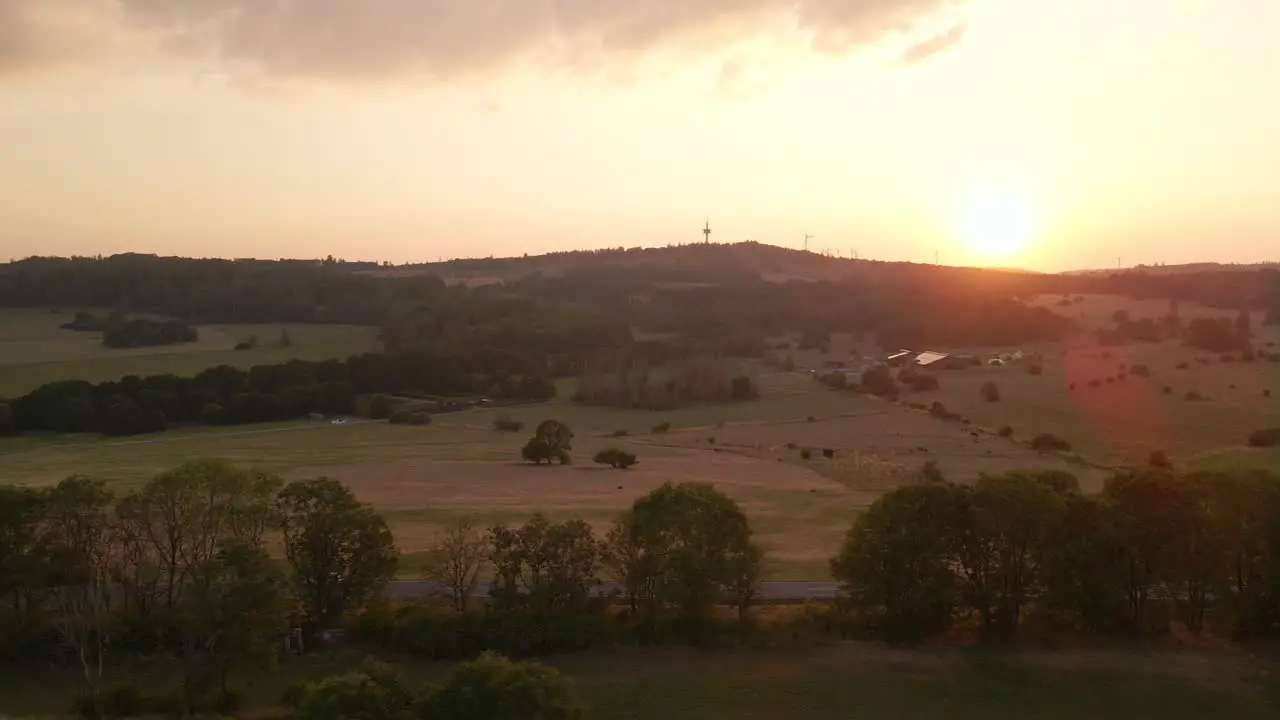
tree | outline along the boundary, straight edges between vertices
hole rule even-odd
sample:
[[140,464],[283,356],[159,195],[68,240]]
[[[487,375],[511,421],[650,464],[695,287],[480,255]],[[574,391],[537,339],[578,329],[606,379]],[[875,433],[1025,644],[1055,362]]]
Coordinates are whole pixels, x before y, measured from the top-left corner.
[[476,660],[456,666],[449,673],[441,686],[427,696],[422,705],[420,717],[430,720],[522,720],[534,718],[541,720],[582,720],[585,716],[584,706],[573,685],[556,670],[534,661],[513,662],[497,654],[486,652]]
[[973,488],[956,488],[957,496],[963,500],[961,521],[954,537],[956,557],[961,571],[961,591],[968,604],[979,613],[985,632],[1000,637],[1011,637],[1016,633],[1023,609],[1029,598],[1038,594],[1041,586],[1039,558],[1060,511],[1060,496],[1047,484],[1030,475],[1016,472],[995,476],[983,476]]
[[725,598],[748,599],[763,556],[752,540],[752,534],[747,518],[735,501],[704,483],[686,483],[678,485],[667,483],[639,499],[614,525],[609,553],[633,604],[652,614],[668,609],[676,610],[685,618],[706,619],[716,603]]
[[564,612],[579,610],[585,606],[596,583],[595,575],[601,559],[600,549],[589,524],[579,519],[553,523],[539,512],[522,526],[513,529],[501,524],[489,530],[490,558],[494,573],[493,597],[500,606],[509,607],[529,606],[541,611]]
[[29,489],[5,485],[0,487],[0,601],[8,597],[13,613],[9,622],[19,623],[31,604],[23,599],[38,586],[37,574],[41,570],[37,553],[40,530],[46,499],[46,494]]
[[1182,490],[1174,475],[1166,469],[1145,467],[1121,472],[1106,480],[1103,495],[1115,509],[1116,527],[1122,551],[1119,556],[1126,566],[1125,594],[1128,607],[1127,625],[1134,632],[1160,631],[1163,623],[1156,621],[1151,612],[1151,596],[1153,591],[1166,581],[1178,581],[1178,571],[1174,564],[1175,547],[1179,542],[1177,535],[1181,528],[1185,505]]
[[450,524],[429,551],[426,572],[427,578],[440,583],[448,594],[454,608],[459,611],[465,610],[476,589],[481,571],[487,563],[490,550],[488,538],[470,518],[461,518]]
[[615,469],[621,469],[625,470],[638,463],[636,456],[633,453],[612,447],[601,450],[594,456],[594,462],[599,464],[608,465]]
[[557,420],[550,419],[542,421],[537,427],[534,435],[524,447],[522,451],[522,456],[525,460],[540,464],[544,461],[549,463],[553,460],[557,460],[562,465],[569,463],[573,434],[567,425]]
[[999,387],[996,383],[989,381],[984,383],[980,388],[980,396],[988,402],[998,402],[1002,399]]
[[183,593],[181,609],[183,631],[184,691],[188,712],[196,712],[196,701],[212,686],[217,686],[219,710],[230,711],[228,680],[234,670],[246,664],[264,665],[273,660],[276,640],[289,628],[284,579],[277,566],[264,549],[251,541],[231,539],[223,543],[215,556],[191,569],[191,581]]
[[349,489],[338,481],[322,478],[291,482],[280,491],[277,500],[287,559],[293,571],[293,580],[308,623],[313,627],[331,625],[346,611],[360,606],[364,601],[380,592],[394,575],[398,562],[398,553],[386,522],[372,507],[358,502]]
[[16,434],[18,430],[17,421],[12,406],[7,402],[0,400],[0,436],[4,436]]
[[849,597],[854,607],[871,621],[885,639],[891,641],[916,640],[933,636],[950,627],[957,597],[956,579],[952,571],[953,537],[960,522],[962,507],[957,498],[957,487],[947,484],[930,484],[898,488],[882,496],[857,518],[847,535],[839,553],[831,562],[831,571]]
[[82,476],[70,476],[49,492],[45,515],[45,533],[40,541],[46,553],[47,582],[53,603],[56,626],[63,640],[78,659],[91,703],[97,713],[101,713],[101,680],[105,667],[105,655],[111,640],[111,619],[110,610],[111,582],[109,577],[111,524],[110,509],[112,497],[101,482]]
[[283,327],[280,332],[279,344],[283,347],[291,347],[293,344],[291,336],[287,327]]

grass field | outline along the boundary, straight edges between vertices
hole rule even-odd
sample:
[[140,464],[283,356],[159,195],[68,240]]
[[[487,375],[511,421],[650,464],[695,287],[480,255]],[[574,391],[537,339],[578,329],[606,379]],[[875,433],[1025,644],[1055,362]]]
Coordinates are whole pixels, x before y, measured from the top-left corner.
[[[590,720],[846,720],[908,720],[1020,718],[1047,720],[1174,720],[1225,717],[1241,720],[1273,718],[1278,710],[1274,666],[1252,658],[1179,651],[1134,651],[1001,655],[977,654],[953,650],[894,650],[867,643],[846,643],[825,647],[701,653],[673,650],[591,652],[550,661],[572,678],[589,707]],[[354,668],[361,657],[354,652],[334,652],[285,661],[269,673],[256,673],[244,684],[246,717],[281,717],[287,712],[280,699],[286,687]],[[0,674],[0,712],[22,715],[46,715],[63,711],[78,687],[72,674],[14,672]],[[141,680],[152,693],[177,687],[170,667],[132,668],[115,674]],[[408,682],[421,687],[440,678],[447,665],[399,662]]]
[[[377,327],[326,325],[198,325],[199,339],[195,342],[162,347],[131,349],[110,349],[101,345],[101,334],[74,332],[58,327],[73,315],[46,311],[2,309],[0,313],[0,398],[21,395],[45,383],[59,380],[76,379],[94,382],[117,380],[127,375],[174,374],[188,376],[217,365],[244,367],[284,362],[291,359],[321,360],[342,357],[378,349]],[[234,346],[252,335],[258,337],[259,347],[248,351],[235,351]],[[279,340],[286,329],[292,344],[285,346]]]

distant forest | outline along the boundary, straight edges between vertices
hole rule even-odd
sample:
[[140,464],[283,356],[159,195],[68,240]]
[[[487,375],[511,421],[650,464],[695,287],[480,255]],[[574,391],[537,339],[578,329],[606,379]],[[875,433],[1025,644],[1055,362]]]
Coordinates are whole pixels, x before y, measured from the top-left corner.
[[[579,376],[587,368],[608,374],[639,361],[652,365],[703,358],[760,357],[770,338],[789,333],[819,334],[847,332],[877,341],[883,348],[1014,344],[1057,339],[1070,329],[1069,321],[1048,309],[1028,307],[1022,300],[1043,294],[1101,293],[1192,302],[1235,311],[1245,308],[1269,311],[1271,321],[1280,321],[1280,273],[1273,269],[1229,269],[1171,274],[1134,270],[1109,274],[1056,275],[902,263],[845,260],[753,243],[553,254],[549,256],[457,262],[409,270],[337,261],[188,259],[131,254],[99,258],[32,258],[0,265],[0,306],[167,316],[177,323],[336,323],[380,326],[387,364],[423,354],[451,366],[479,369],[430,379],[416,372],[389,374],[396,387],[349,381],[355,392],[425,392],[468,394],[488,386],[514,387],[518,395],[546,397],[551,378]],[[190,401],[177,415],[189,420],[216,403],[231,417],[277,417],[282,411],[235,411],[235,396],[254,391],[246,380],[238,391]],[[23,429],[66,425],[38,419],[27,400],[10,424]],[[176,324],[156,334],[135,326],[128,342],[172,339]],[[501,281],[471,287],[447,282],[460,274],[491,275]],[[71,395],[112,396],[120,393],[80,390]],[[635,340],[634,328],[662,339]],[[110,401],[94,400],[99,419]],[[131,424],[148,427],[159,424],[154,412],[150,421]]]

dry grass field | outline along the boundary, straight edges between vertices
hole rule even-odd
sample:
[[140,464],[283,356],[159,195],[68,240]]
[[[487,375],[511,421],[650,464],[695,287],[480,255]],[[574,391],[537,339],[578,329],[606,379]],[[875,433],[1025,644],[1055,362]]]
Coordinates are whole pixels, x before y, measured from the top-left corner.
[[[412,568],[415,554],[429,545],[444,522],[466,515],[485,523],[521,520],[538,510],[557,518],[582,517],[601,530],[637,497],[664,482],[709,481],[742,503],[770,555],[769,578],[818,580],[853,517],[886,490],[917,480],[923,463],[933,461],[948,479],[968,483],[980,475],[1018,469],[1058,469],[1074,473],[1088,492],[1100,489],[1109,466],[1144,459],[1157,448],[1194,467],[1280,467],[1280,450],[1245,450],[1242,442],[1254,428],[1280,425],[1280,398],[1264,398],[1263,389],[1280,389],[1280,364],[1228,362],[1170,343],[1098,348],[1084,335],[1064,345],[1025,349],[1044,353],[1044,372],[1033,377],[1025,364],[940,372],[940,392],[904,395],[903,401],[926,404],[937,400],[972,423],[946,422],[902,405],[823,388],[806,371],[831,359],[872,354],[871,348],[838,334],[828,354],[794,351],[797,372],[757,371],[763,397],[753,402],[657,412],[580,406],[562,399],[572,394],[572,381],[561,383],[560,401],[506,409],[438,415],[428,428],[373,423],[338,426],[303,422],[233,428],[176,430],[162,435],[126,440],[91,437],[0,439],[0,482],[47,485],[80,471],[123,489],[135,487],[153,474],[190,458],[216,457],[298,478],[325,475],[342,480],[385,513]],[[0,326],[0,350],[26,343],[52,361],[60,353],[81,353],[77,367],[108,374],[113,362],[151,363],[154,372],[173,371],[179,357],[201,365],[219,355],[218,343],[238,337],[245,328],[202,329],[204,349],[102,358],[103,350],[70,347],[88,338],[47,328],[62,320],[49,314],[10,314]],[[575,430],[574,466],[535,467],[519,463],[519,449],[539,420],[557,417]],[[1163,312],[1167,303],[1127,305],[1113,298],[1091,298],[1070,308],[1084,327],[1123,306],[1136,316]],[[594,452],[615,444],[639,456],[640,465],[624,473],[591,464]],[[297,351],[358,343],[359,333],[308,336],[309,328],[291,328]],[[1049,431],[1073,443],[1072,455],[1039,455],[1026,445],[1031,435]],[[496,433],[491,422],[501,414],[526,424],[521,433]],[[1002,400],[982,400],[978,389],[987,381],[999,384]],[[1280,335],[1259,325],[1259,343],[1280,341]],[[1149,379],[1130,372],[1139,362],[1151,368]],[[2,354],[4,375],[21,364]],[[996,436],[1004,424],[1015,430],[1011,439]],[[1199,402],[1184,399],[1192,389],[1208,398]],[[670,423],[670,432],[652,433],[660,423]],[[993,348],[943,348],[982,353]]]
[[[190,376],[210,367],[228,365],[244,368],[256,365],[280,363],[293,359],[318,360],[344,357],[378,349],[376,327],[329,325],[198,325],[199,339],[195,342],[168,346],[133,349],[113,349],[102,346],[100,333],[68,331],[59,326],[72,319],[72,313],[5,309],[0,311],[0,398],[24,394],[44,383],[72,379],[96,382],[116,380],[127,375],[177,374]],[[253,351],[234,351],[235,345],[254,335],[260,343]],[[286,347],[279,340],[286,329],[291,343]]]

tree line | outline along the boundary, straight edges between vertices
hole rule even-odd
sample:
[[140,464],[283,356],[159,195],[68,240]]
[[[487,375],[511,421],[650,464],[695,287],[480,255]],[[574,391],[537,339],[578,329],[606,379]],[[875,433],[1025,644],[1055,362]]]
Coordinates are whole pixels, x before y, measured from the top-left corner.
[[[436,601],[392,604],[382,593],[399,566],[399,554],[385,520],[338,481],[323,478],[291,482],[217,461],[197,461],[157,475],[135,492],[118,495],[89,477],[73,476],[46,490],[0,487],[0,653],[13,662],[45,657],[78,666],[84,679],[87,714],[100,714],[111,702],[138,701],[138,691],[103,686],[103,671],[124,655],[170,656],[183,679],[180,692],[164,701],[183,711],[235,708],[237,678],[277,656],[290,628],[301,627],[306,648],[327,628],[347,627],[349,641],[383,651],[435,660],[470,660],[489,651],[520,660],[621,643],[712,643],[749,634],[765,556],[741,507],[707,483],[666,484],[640,497],[599,537],[586,521],[534,515],[523,524],[485,527],[465,518],[451,523],[423,555],[423,574],[435,582]],[[1069,473],[1029,471],[982,477],[971,486],[947,482],[937,474],[884,495],[857,517],[829,567],[843,588],[839,602],[800,617],[835,635],[919,642],[971,621],[989,640],[1013,640],[1029,623],[1061,632],[1133,637],[1165,632],[1175,619],[1194,632],[1212,629],[1240,638],[1274,637],[1280,630],[1280,477],[1263,473],[1180,473],[1162,463],[1115,472],[1098,496],[1083,495]],[[365,672],[299,689],[293,700],[299,712],[367,698],[378,673]],[[538,668],[491,657],[458,672],[540,674]],[[401,710],[440,700],[440,690],[402,696]],[[601,596],[601,577],[617,581],[615,597]],[[478,588],[491,577],[483,603]]]
[[373,353],[319,362],[296,360],[280,364],[255,366],[248,371],[221,365],[187,378],[172,375],[128,376],[117,382],[62,381],[50,383],[10,402],[0,401],[0,434],[45,431],[68,433],[101,432],[110,435],[133,435],[162,431],[172,424],[244,424],[287,420],[318,413],[327,415],[356,413],[358,396],[384,394],[488,396],[497,399],[547,399],[554,396],[555,388],[536,359],[487,348],[475,348],[468,354],[446,355],[429,350],[410,350],[391,353]]

